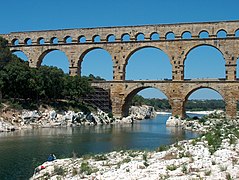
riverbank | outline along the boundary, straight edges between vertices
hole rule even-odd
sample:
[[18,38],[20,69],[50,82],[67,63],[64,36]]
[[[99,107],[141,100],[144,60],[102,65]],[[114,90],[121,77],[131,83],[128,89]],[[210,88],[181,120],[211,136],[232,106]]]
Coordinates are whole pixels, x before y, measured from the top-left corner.
[[66,159],[61,159],[51,162],[46,162],[41,165],[43,169],[35,173],[31,179],[42,179],[40,178],[55,179],[59,178],[66,179],[157,179],[161,178],[176,179],[239,179],[239,137],[238,120],[227,120],[222,116],[209,116],[205,121],[200,123],[205,124],[205,129],[207,130],[204,135],[199,138],[192,140],[187,140],[181,141],[169,146],[162,146],[151,152],[147,151],[114,151],[110,153],[89,156],[85,156],[78,158],[75,157]]
[[31,110],[20,110],[5,108],[1,110],[0,119],[0,132],[7,132],[24,129],[41,128],[66,127],[71,127],[88,125],[92,126],[97,125],[118,124],[122,124],[133,123],[133,121],[151,118],[157,117],[153,107],[144,105],[139,107],[137,106],[133,106],[129,109],[130,115],[124,118],[115,118],[110,114],[104,112],[98,109],[94,112],[90,112],[86,113],[82,112],[66,111],[57,111],[52,108],[40,108],[37,110],[29,111]]

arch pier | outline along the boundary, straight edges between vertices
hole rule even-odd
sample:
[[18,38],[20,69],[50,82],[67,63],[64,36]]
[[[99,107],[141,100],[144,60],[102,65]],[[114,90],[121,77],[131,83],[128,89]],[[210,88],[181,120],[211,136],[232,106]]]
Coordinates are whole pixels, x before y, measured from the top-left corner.
[[[173,115],[179,115],[185,117],[184,105],[188,94],[196,88],[210,88],[215,90],[220,93],[225,102],[227,117],[236,118],[236,105],[238,101],[239,80],[237,80],[237,60],[239,57],[239,20],[235,21],[229,21],[190,23],[166,24],[134,26],[104,27],[92,28],[68,29],[40,31],[18,32],[12,32],[8,34],[2,34],[1,36],[8,40],[11,52],[21,51],[26,55],[31,67],[40,67],[42,59],[48,52],[55,50],[59,50],[65,53],[69,62],[69,74],[73,76],[76,75],[81,75],[81,68],[84,55],[93,49],[103,49],[109,53],[112,59],[113,81],[106,81],[99,83],[92,83],[95,85],[106,88],[110,91],[110,96],[112,104],[112,110],[115,115],[122,116],[127,114],[127,104],[132,93],[147,87],[152,87],[160,89],[168,98],[172,108]],[[172,77],[163,81],[125,81],[128,60],[135,51],[146,47],[150,47],[159,49],[167,55],[172,68],[171,71]],[[199,46],[209,46],[213,47],[220,52],[223,59],[225,68],[224,71],[225,77],[218,77],[214,79],[207,78],[190,80],[184,78],[184,74],[185,60],[190,51]]]

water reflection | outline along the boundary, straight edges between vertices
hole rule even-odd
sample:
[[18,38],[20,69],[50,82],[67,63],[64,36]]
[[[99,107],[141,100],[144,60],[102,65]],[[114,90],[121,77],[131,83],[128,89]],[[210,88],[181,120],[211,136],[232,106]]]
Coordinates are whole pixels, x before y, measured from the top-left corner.
[[169,115],[159,115],[156,119],[150,120],[143,120],[134,124],[97,126],[86,126],[71,128],[54,128],[32,129],[25,130],[7,133],[0,133],[0,155],[1,159],[0,164],[0,175],[1,179],[28,179],[32,174],[35,166],[34,161],[42,162],[46,161],[48,154],[53,153],[59,158],[72,156],[73,150],[78,156],[89,153],[94,153],[107,152],[118,149],[148,149],[152,150],[163,144],[171,144],[178,140],[191,138],[197,136],[197,134],[185,131],[179,128],[166,128],[166,121]]

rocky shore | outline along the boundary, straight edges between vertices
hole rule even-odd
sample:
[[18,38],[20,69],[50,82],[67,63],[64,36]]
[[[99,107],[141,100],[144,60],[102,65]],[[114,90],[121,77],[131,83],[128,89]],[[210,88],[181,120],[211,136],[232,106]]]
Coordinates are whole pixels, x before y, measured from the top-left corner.
[[0,117],[0,132],[6,132],[23,129],[32,128],[41,128],[64,127],[70,127],[86,125],[101,125],[105,124],[126,123],[133,123],[133,121],[156,117],[156,114],[153,108],[149,106],[145,106],[139,107],[134,106],[130,108],[130,115],[125,118],[119,119],[109,116],[109,114],[104,112],[99,109],[98,108],[96,112],[88,113],[69,111],[65,111],[57,112],[56,110],[48,108],[49,109],[35,110],[34,111],[24,110],[20,111],[9,109],[2,110]]
[[169,146],[162,146],[152,152],[144,151],[114,151],[110,153],[87,156],[76,158],[61,159],[50,162],[44,162],[41,166],[37,167],[35,173],[31,179],[114,179],[177,179],[213,179],[239,179],[239,120],[226,120],[223,115],[215,115],[210,115],[202,121],[199,121],[200,126],[203,126],[205,131],[203,135],[197,139],[181,141]]

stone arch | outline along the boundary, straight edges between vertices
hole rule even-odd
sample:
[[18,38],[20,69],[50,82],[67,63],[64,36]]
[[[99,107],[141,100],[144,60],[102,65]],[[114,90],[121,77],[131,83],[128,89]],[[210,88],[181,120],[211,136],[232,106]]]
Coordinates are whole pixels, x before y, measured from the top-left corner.
[[43,37],[39,37],[37,40],[37,44],[41,45],[45,44],[45,41]]
[[181,36],[182,39],[191,39],[192,37],[191,32],[189,31],[184,31]]
[[11,44],[15,46],[19,45],[19,40],[16,38],[14,38],[11,42]]
[[107,39],[107,42],[115,42],[116,38],[114,34],[109,34],[106,39]]
[[137,42],[138,41],[144,41],[145,39],[145,35],[144,34],[140,32],[141,33],[136,34],[135,38]]
[[149,88],[153,88],[157,89],[163,93],[167,98],[168,99],[169,99],[169,95],[167,95],[167,93],[163,91],[159,87],[155,86],[149,86],[145,85],[147,86],[142,85],[141,87],[137,86],[132,87],[128,90],[125,93],[125,95],[122,101],[123,101],[122,108],[121,112],[123,117],[128,116],[129,112],[129,109],[130,103],[135,95],[142,90]]
[[[149,45],[143,45],[143,46],[135,48],[136,49],[131,50],[127,56],[125,58],[125,64],[123,66],[123,71],[125,75],[126,73],[126,67],[128,64],[129,59],[133,56],[132,55],[139,51],[143,49],[150,48],[156,49],[164,53],[167,57],[171,66],[172,66],[168,53],[164,52],[166,51],[158,47]],[[170,72],[171,74],[172,72],[172,68]],[[172,77],[172,73],[171,75],[170,79]]]
[[223,29],[221,29],[217,31],[217,38],[226,38],[227,36],[227,32]]
[[72,37],[70,36],[66,36],[64,39],[64,43],[72,43]]
[[57,37],[53,37],[50,39],[50,43],[53,44],[58,44],[59,42],[58,38]]
[[198,37],[201,39],[205,38],[209,38],[209,34],[207,30],[202,30],[201,32],[200,30]]
[[96,43],[101,42],[101,39],[99,35],[94,35],[92,38],[92,42]]
[[46,56],[48,54],[54,51],[59,51],[63,53],[64,53],[65,57],[67,57],[68,62],[68,66],[67,66],[69,69],[70,61],[66,54],[63,50],[56,48],[52,49],[48,49],[42,52],[38,59],[37,63],[36,63],[38,68],[39,67],[40,67],[43,61],[43,60]]
[[223,91],[217,86],[203,85],[197,85],[192,87],[188,90],[186,91],[185,92],[185,96],[184,100],[187,100],[191,94],[200,89],[209,89],[213,90],[219,94],[219,96],[220,94],[223,100],[225,99],[225,95]]
[[160,37],[159,33],[155,32],[154,32],[150,34],[150,40],[153,41],[161,39],[160,38]]
[[238,29],[236,30],[235,31],[235,37],[237,37],[238,39],[239,35],[239,29]]
[[[29,61],[29,57],[28,57],[27,53],[22,50],[13,49],[13,50],[10,51],[14,54],[15,52],[16,54],[15,55],[23,60],[28,62]],[[20,53],[22,54],[17,54]]]
[[[112,64],[110,68],[112,68],[111,71],[112,74],[111,79],[112,81],[113,77],[113,62],[114,64],[112,57],[112,56],[108,50],[109,49],[101,48],[103,47],[99,47],[95,46],[97,47],[92,47],[85,50],[81,54],[79,58],[78,65],[77,63],[78,69],[78,73],[79,71],[81,75],[82,64],[86,55],[91,52],[95,50],[102,50],[107,53],[110,57],[111,61]],[[109,68],[107,67],[109,66],[105,67],[105,69]],[[103,63],[102,65],[104,65]]]
[[25,45],[32,45],[32,41],[31,38],[26,38],[24,41]]
[[[225,59],[223,51],[217,47],[213,45],[209,44],[198,44],[196,45],[195,45],[191,47],[190,48],[185,54],[185,56],[183,60],[184,70],[184,78],[185,76],[186,65],[185,62],[188,57],[188,56],[191,52],[199,47],[211,47],[218,52],[219,52],[224,61],[224,65],[223,69],[224,67],[224,71],[223,73],[227,72],[225,70],[226,59]],[[226,76],[226,74],[224,74],[224,77],[212,77],[215,78],[225,78]]]
[[78,42],[81,43],[85,43],[86,41],[86,37],[83,35],[82,35],[78,37]]
[[123,35],[122,33],[121,40],[121,41],[125,42],[130,41],[130,35],[128,33],[124,33]]
[[174,40],[175,39],[175,35],[171,30],[169,33],[168,31],[165,35],[165,39],[168,40]]
[[186,109],[186,104],[190,96],[191,95],[198,90],[203,89],[209,89],[214,91],[219,94],[224,102],[225,104],[226,100],[225,102],[225,96],[224,92],[220,90],[221,89],[216,86],[202,85],[199,85],[195,86],[191,88],[187,91],[186,90],[184,99],[183,106],[184,115],[186,111],[185,107]]
[[218,50],[222,55],[225,61],[225,59],[224,52],[219,48],[218,47],[211,44],[209,44],[203,43],[205,44],[200,44],[194,45],[190,47],[188,48],[190,49],[185,50],[187,51],[183,53],[185,53],[185,58],[183,59],[183,63],[184,63],[189,53],[193,50],[201,46],[207,46],[212,47]]

